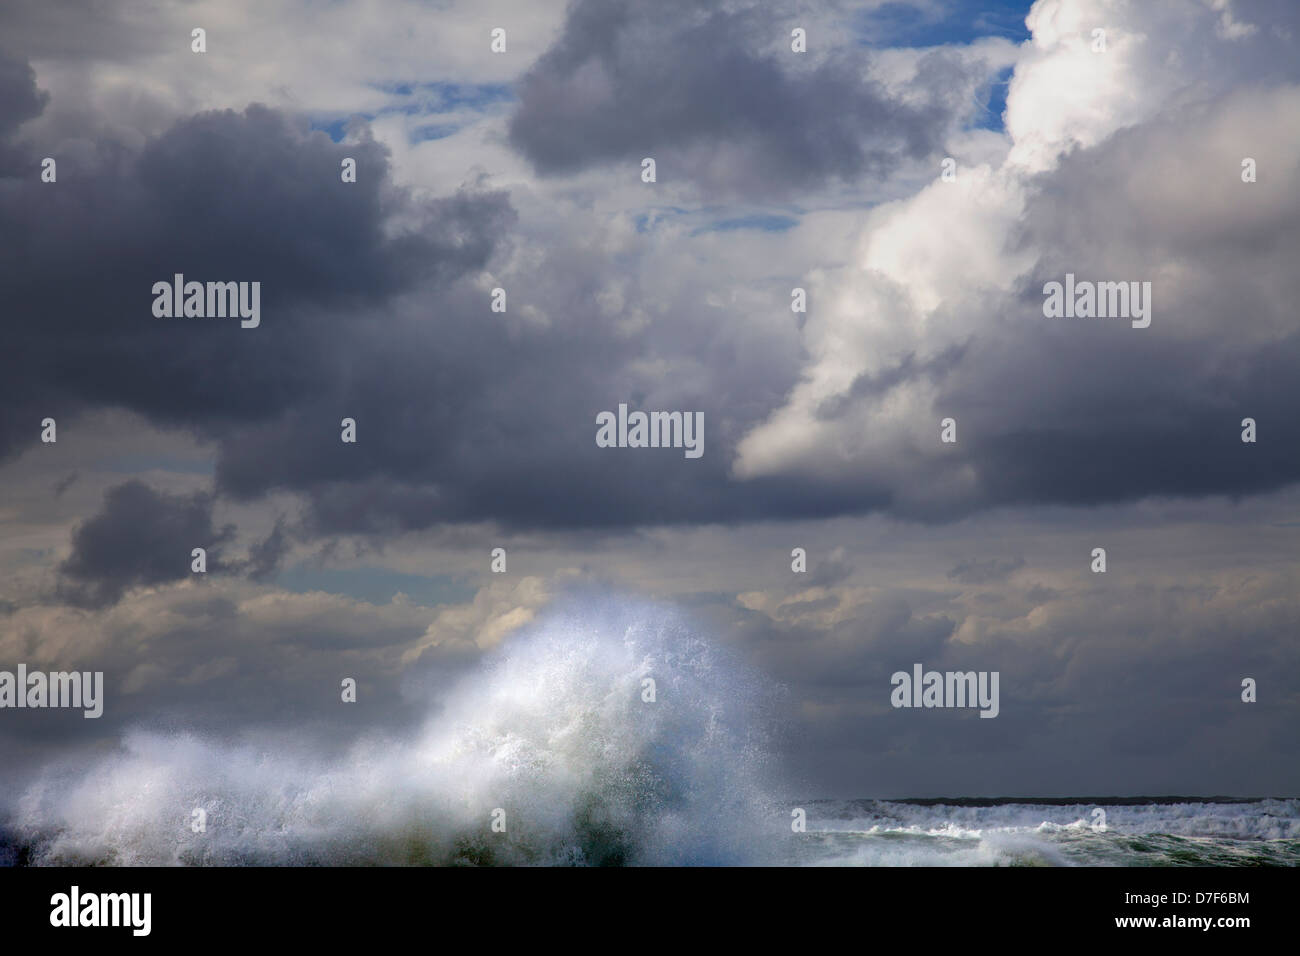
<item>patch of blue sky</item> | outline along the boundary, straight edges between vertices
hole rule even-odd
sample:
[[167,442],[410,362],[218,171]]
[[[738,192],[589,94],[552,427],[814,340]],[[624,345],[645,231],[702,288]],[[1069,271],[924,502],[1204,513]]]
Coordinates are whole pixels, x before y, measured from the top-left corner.
[[416,103],[396,105],[380,112],[410,111],[413,106],[418,112],[437,113],[460,111],[483,111],[493,106],[514,101],[514,94],[510,86],[503,84],[482,84],[439,82],[423,83],[401,83],[371,84],[375,89],[393,96],[414,99]]
[[[512,88],[503,84],[473,84],[442,82],[420,83],[404,82],[372,83],[372,88],[400,100],[375,111],[351,113],[346,115],[323,113],[310,118],[310,129],[324,131],[335,143],[343,141],[348,123],[353,114],[371,122],[381,116],[397,114],[411,116],[435,115],[448,113],[485,112],[493,107],[512,102],[515,98]],[[460,128],[459,124],[441,123],[417,127],[411,134],[411,142],[440,139],[453,134]]]
[[692,210],[679,207],[658,207],[650,211],[638,214],[634,219],[634,224],[637,231],[643,233],[651,231],[656,225],[669,219],[690,215]]
[[515,97],[512,88],[505,84],[469,84],[436,83],[420,85],[420,89],[435,92],[444,106],[442,111],[463,110],[482,110],[488,107],[513,101]]
[[873,47],[925,47],[952,44],[966,44],[984,37],[999,37],[1019,43],[1030,38],[1024,20],[1032,4],[1031,0],[943,0],[936,6],[921,7],[903,2],[892,2],[858,12],[853,18],[852,26],[860,44]]
[[978,128],[1002,132],[1006,129],[1002,115],[1005,110],[1009,82],[1015,67],[1008,66],[1001,70],[990,86],[987,101],[976,114],[973,125]]
[[710,223],[695,230],[691,235],[697,235],[709,232],[727,232],[745,230],[754,230],[777,233],[786,231],[798,224],[799,220],[791,216],[771,214],[754,214]]
[[318,130],[326,132],[334,143],[342,142],[349,118],[345,117],[331,120],[318,119],[311,120],[310,127],[313,131]]

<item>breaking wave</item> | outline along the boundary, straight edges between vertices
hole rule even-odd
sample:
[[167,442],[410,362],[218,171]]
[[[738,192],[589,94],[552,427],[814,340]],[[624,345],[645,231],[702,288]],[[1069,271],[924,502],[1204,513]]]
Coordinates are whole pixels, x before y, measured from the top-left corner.
[[[766,803],[771,765],[763,710],[773,688],[696,634],[682,618],[658,608],[628,604],[562,612],[506,642],[441,702],[422,728],[406,737],[370,738],[339,759],[220,743],[192,734],[130,733],[118,751],[77,772],[47,770],[19,798],[8,823],[9,862],[64,865],[505,864],[737,864],[762,862],[789,837],[788,812]],[[205,832],[190,829],[195,807],[206,812]],[[492,831],[493,811],[503,811],[504,832]],[[643,700],[646,678],[654,681],[654,702]]]

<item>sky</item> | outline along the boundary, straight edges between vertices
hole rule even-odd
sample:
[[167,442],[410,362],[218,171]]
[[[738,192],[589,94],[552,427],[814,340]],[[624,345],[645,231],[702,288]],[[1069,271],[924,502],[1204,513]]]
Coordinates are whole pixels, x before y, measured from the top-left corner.
[[[103,6],[8,0],[0,27],[0,668],[103,671],[105,713],[0,710],[0,756],[18,783],[51,763],[111,758],[139,728],[326,752],[422,721],[458,683],[561,613],[618,602],[677,618],[771,685],[782,772],[791,791],[817,797],[1185,795],[1285,796],[1300,790],[1300,67],[1300,6],[1285,0],[1039,0],[1035,3],[659,0],[126,1]],[[1000,713],[891,706],[892,673],[925,669],[999,673]],[[193,281],[260,281],[260,322],[155,315],[153,285],[178,273]],[[704,450],[599,447],[597,415],[620,407],[703,414]],[[1150,282],[1150,322],[1044,315],[1045,283]],[[357,680],[358,704],[340,705],[340,678]]]

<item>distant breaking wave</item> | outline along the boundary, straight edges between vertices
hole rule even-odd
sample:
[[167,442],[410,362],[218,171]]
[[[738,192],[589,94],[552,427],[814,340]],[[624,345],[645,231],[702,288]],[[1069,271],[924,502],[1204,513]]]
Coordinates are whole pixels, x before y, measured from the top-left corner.
[[[809,839],[797,845],[797,862],[813,865],[1050,866],[1066,865],[1119,866],[1217,866],[1300,865],[1300,799],[1222,800],[1105,798],[1100,800],[1006,801],[969,800],[937,801],[812,801],[808,806]],[[1105,829],[1095,826],[1097,806],[1105,810]]]

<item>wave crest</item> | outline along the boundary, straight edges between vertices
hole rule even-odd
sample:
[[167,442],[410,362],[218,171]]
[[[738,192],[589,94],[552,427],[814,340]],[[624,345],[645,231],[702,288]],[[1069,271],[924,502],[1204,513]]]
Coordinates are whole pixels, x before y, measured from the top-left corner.
[[[37,864],[596,864],[728,864],[758,862],[782,844],[782,811],[767,804],[765,778],[771,767],[763,706],[773,688],[706,641],[672,611],[639,603],[562,610],[510,640],[455,689],[420,729],[406,737],[368,738],[339,759],[219,743],[195,734],[130,733],[120,750],[75,773],[47,771],[21,796],[11,825],[26,859]],[[206,831],[191,832],[191,812],[198,807],[206,812]],[[655,701],[642,701],[644,678],[655,680]],[[504,810],[505,833],[492,832],[492,814]]]

